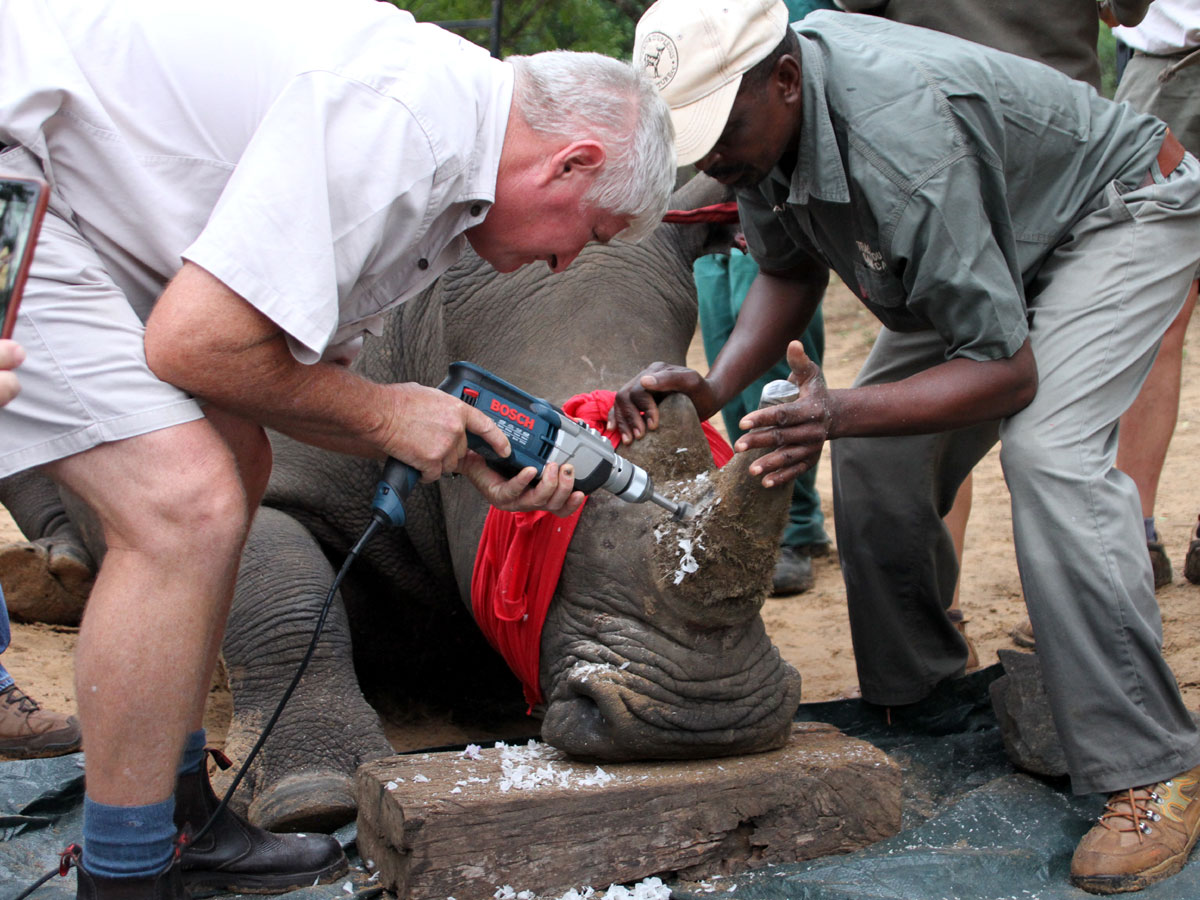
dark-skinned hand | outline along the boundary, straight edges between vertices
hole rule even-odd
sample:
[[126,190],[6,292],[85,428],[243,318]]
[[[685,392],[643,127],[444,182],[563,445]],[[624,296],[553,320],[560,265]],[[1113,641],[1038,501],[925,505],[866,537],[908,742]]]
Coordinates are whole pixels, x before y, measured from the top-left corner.
[[696,371],[685,367],[655,361],[619,390],[608,419],[608,429],[620,432],[622,444],[628,444],[644,435],[647,430],[656,430],[659,424],[658,403],[666,394],[683,393],[691,399],[701,422],[719,411],[713,391],[708,381]]
[[748,433],[741,436],[734,445],[735,451],[742,452],[754,448],[777,448],[754,461],[749,470],[752,475],[764,475],[762,485],[769,488],[801,475],[817,464],[824,444],[831,434],[833,418],[829,393],[820,368],[807,357],[800,341],[792,341],[788,346],[787,361],[793,372],[788,380],[798,385],[800,394],[796,401],[749,412],[738,425]]

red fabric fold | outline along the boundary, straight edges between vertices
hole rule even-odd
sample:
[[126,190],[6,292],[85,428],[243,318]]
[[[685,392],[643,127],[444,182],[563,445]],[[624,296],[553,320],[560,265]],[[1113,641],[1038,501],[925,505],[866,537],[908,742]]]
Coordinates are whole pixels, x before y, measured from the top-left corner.
[[668,210],[664,215],[662,221],[668,223],[703,223],[734,224],[740,222],[736,202],[731,201],[689,210]]
[[[511,513],[492,508],[488,513],[478,547],[471,585],[472,610],[476,621],[491,645],[500,653],[523,684],[524,696],[531,708],[544,700],[540,687],[540,642],[542,629],[581,510],[565,519],[544,511]],[[616,447],[620,442],[619,433],[606,430],[607,417],[616,396],[612,391],[598,391],[573,397],[562,406],[569,417],[597,429]],[[731,447],[713,427],[703,425],[715,463],[721,467],[734,455]]]

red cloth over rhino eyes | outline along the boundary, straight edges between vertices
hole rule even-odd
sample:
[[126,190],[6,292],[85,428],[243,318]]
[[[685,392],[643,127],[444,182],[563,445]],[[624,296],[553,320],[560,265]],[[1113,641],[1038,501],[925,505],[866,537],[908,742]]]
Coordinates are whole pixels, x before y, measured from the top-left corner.
[[[490,508],[482,533],[475,562],[471,588],[473,615],[482,632],[523,684],[525,698],[531,708],[543,701],[539,677],[541,632],[582,507],[574,515],[564,519],[544,511],[512,513]],[[562,406],[565,414],[600,431],[616,447],[620,441],[619,434],[604,427],[616,393],[609,391],[598,391],[573,397]],[[716,465],[721,467],[734,455],[731,447],[711,425],[702,424]]]

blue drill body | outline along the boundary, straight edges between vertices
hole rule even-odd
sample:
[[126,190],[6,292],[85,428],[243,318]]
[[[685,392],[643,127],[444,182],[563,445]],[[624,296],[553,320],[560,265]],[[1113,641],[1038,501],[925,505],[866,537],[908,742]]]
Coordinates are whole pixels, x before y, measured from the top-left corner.
[[[574,420],[544,399],[533,396],[469,361],[451,363],[448,376],[438,388],[485,412],[505,434],[512,448],[509,457],[499,457],[485,440],[468,432],[468,447],[482,455],[492,469],[511,478],[530,465],[536,469],[539,479],[546,463],[571,464],[575,470],[575,488],[588,494],[603,486],[627,502],[653,501],[682,519],[689,510],[687,504],[677,504],[656,493],[647,472],[617,454],[608,439],[595,430]],[[373,504],[376,515],[397,526],[404,523],[403,502],[419,478],[415,469],[389,458]]]

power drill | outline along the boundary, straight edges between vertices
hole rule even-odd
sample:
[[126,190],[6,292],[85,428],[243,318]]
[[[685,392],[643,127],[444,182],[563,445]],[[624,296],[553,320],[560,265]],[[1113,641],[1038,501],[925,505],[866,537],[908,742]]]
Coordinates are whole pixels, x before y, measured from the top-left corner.
[[[488,371],[467,361],[451,363],[448,376],[438,388],[485,412],[508,437],[512,453],[501,459],[487,442],[473,433],[468,433],[468,447],[482,455],[491,469],[511,478],[530,465],[539,471],[535,483],[547,463],[570,464],[575,467],[575,489],[588,494],[602,487],[626,502],[639,503],[648,500],[671,512],[676,520],[682,521],[690,514],[690,504],[676,503],[654,491],[652,481],[646,471],[617,454],[609,441],[596,430],[574,420],[545,400],[534,397]],[[388,459],[373,504],[374,514],[399,527],[405,523],[403,503],[419,479],[418,471],[395,459]]]

